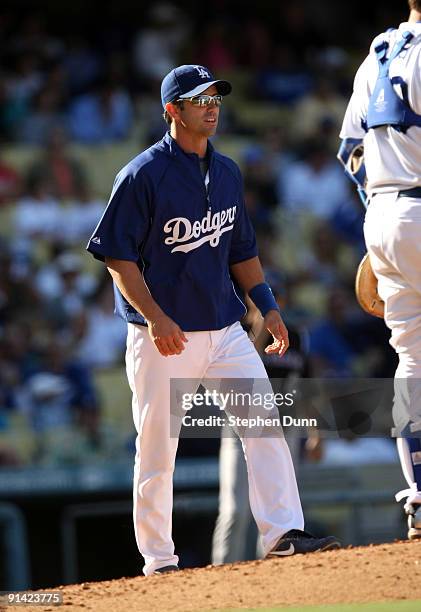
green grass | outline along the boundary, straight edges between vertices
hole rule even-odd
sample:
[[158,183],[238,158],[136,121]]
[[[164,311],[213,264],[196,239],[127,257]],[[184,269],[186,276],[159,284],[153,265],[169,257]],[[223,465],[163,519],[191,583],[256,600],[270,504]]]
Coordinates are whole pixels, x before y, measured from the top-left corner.
[[[277,612],[281,611],[290,612],[421,612],[421,600],[415,601],[378,602],[359,604],[339,604],[316,606],[302,606],[298,607],[294,606],[290,607],[286,606],[282,607],[258,608],[247,608],[247,612]],[[237,612],[241,609],[230,608],[230,609],[219,610],[218,612]]]

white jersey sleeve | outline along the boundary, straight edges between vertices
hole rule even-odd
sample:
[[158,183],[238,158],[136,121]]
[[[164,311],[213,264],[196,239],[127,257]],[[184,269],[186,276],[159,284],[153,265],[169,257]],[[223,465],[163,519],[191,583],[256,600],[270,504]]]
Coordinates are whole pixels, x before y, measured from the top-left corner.
[[354,81],[353,92],[348,104],[345,114],[340,134],[340,139],[351,138],[364,138],[365,132],[362,126],[362,119],[366,116],[370,94],[367,75],[368,75],[369,67],[372,62],[377,62],[370,54],[360,66],[356,74]]

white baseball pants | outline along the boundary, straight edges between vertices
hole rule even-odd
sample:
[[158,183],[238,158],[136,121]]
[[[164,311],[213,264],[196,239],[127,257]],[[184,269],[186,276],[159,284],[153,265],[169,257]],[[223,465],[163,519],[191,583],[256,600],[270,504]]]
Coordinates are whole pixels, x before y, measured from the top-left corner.
[[[212,563],[216,565],[264,557],[261,544],[261,537],[258,538],[250,509],[247,468],[240,439],[236,436],[228,435],[222,437],[219,458],[219,481],[220,485],[219,500],[219,511],[213,535],[212,548]],[[300,440],[297,436],[287,441],[290,450],[294,465],[298,465],[298,459]]]
[[[395,374],[395,394],[394,417],[395,424],[398,429],[403,428],[408,421],[421,424],[421,199],[399,196],[397,192],[373,195],[367,210],[364,226],[365,239],[373,270],[378,280],[378,293],[385,303],[385,323],[391,331],[390,343],[399,356],[399,364]],[[410,503],[421,503],[421,494],[414,480],[411,458],[404,439],[398,439],[398,450],[404,475],[410,488],[403,492]]]
[[[133,497],[133,514],[136,542],[145,562],[143,571],[146,576],[163,566],[179,563],[172,538],[173,473],[178,440],[170,434],[170,379],[199,379],[206,388],[206,380],[243,378],[267,379],[265,368],[253,345],[238,322],[221,330],[205,332],[186,332],[188,340],[181,355],[162,357],[151,340],[145,327],[128,324],[126,367],[129,384],[133,394],[132,407],[134,423],[137,431]],[[250,506],[261,535],[264,553],[268,553],[282,535],[291,529],[304,529],[304,520],[293,465],[287,443],[283,437],[242,437],[242,444],[247,464]],[[195,388],[188,391],[195,393]]]

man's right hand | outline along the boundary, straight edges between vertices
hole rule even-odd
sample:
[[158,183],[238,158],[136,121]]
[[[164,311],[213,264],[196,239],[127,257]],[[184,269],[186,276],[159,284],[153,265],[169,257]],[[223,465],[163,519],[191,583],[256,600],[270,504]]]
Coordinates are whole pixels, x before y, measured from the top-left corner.
[[122,294],[135,310],[143,315],[147,322],[149,335],[162,356],[179,355],[184,349],[184,343],[188,341],[180,327],[169,317],[165,314],[154,300],[136,263],[132,261],[120,260],[106,257],[106,263],[107,267],[115,283]]
[[181,329],[171,318],[164,314],[162,314],[151,320],[148,320],[148,327],[149,335],[162,356],[178,355],[185,349],[184,343],[189,341]]

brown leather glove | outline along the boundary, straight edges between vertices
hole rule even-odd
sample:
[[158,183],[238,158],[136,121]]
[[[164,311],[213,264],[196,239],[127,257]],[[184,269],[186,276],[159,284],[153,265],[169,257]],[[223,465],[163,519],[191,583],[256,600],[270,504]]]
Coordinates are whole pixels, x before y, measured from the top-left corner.
[[357,299],[360,305],[367,313],[380,318],[384,318],[384,303],[378,294],[377,289],[378,282],[376,276],[374,275],[368,253],[365,254],[359,265],[356,276],[355,287],[355,291]]

